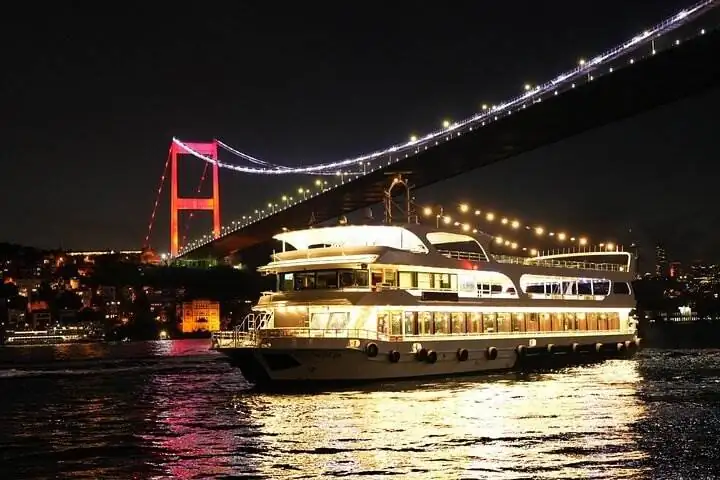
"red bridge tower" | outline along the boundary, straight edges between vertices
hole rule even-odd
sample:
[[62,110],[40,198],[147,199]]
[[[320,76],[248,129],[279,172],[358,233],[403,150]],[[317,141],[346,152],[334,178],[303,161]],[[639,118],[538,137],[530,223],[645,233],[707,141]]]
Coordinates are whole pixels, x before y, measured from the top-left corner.
[[193,143],[183,142],[188,149],[214,160],[212,167],[212,180],[213,188],[211,198],[181,198],[178,194],[178,155],[191,153],[176,142],[172,142],[170,151],[171,187],[171,212],[170,223],[171,249],[170,253],[173,258],[177,256],[180,248],[179,243],[179,214],[181,210],[213,210],[213,234],[215,238],[219,237],[221,228],[220,217],[219,176],[217,141],[203,143]]

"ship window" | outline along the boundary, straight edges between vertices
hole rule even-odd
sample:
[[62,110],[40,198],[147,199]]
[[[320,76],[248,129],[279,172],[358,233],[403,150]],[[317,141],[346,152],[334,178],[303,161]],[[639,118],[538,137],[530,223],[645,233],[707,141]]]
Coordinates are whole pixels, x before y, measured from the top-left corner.
[[418,316],[417,312],[405,312],[405,332],[404,330],[405,335],[418,335]]
[[605,313],[602,313],[598,314],[598,330],[607,330],[609,329],[608,320],[608,315]]
[[434,312],[434,334],[448,334],[450,329],[449,320],[449,314],[441,312]]
[[443,273],[444,274],[434,274],[434,289],[451,289],[451,281],[450,279],[451,275]]
[[432,313],[428,312],[419,312],[419,325],[420,331],[418,332],[422,335],[428,335],[433,332],[432,327]]
[[612,285],[612,292],[615,294],[620,294],[629,295],[630,293],[630,288],[628,283],[624,282],[614,282]]
[[318,271],[316,274],[316,281],[315,288],[320,289],[338,289],[338,284],[337,271],[333,270],[331,271]]
[[405,289],[410,289],[417,288],[418,284],[417,277],[417,272],[399,272],[399,287]]
[[456,334],[462,334],[466,333],[465,316],[464,312],[455,312],[451,314],[452,324],[452,328],[451,333]]
[[378,285],[376,284],[381,284],[383,280],[383,275],[382,271],[375,270],[371,272],[371,282],[373,286]]
[[522,313],[512,313],[512,326],[511,330],[514,332],[525,332],[525,315]]
[[534,312],[529,312],[526,317],[526,330],[529,332],[535,332],[539,331],[539,320],[538,313]]
[[402,335],[402,314],[398,312],[393,312],[391,315],[391,330],[390,335]]
[[421,289],[432,289],[432,274],[428,273],[418,273],[418,288]]
[[587,331],[588,329],[588,325],[587,318],[585,313],[577,313],[575,314],[576,320],[576,325],[577,329],[583,331]]
[[511,332],[511,317],[510,313],[497,313],[497,332]]
[[483,324],[484,324],[483,328],[484,332],[489,333],[495,333],[497,330],[496,321],[496,317],[495,313],[483,313]]
[[608,326],[610,330],[619,330],[620,328],[620,322],[619,313],[617,312],[610,312],[608,316],[609,325]]
[[482,333],[482,314],[477,312],[469,313],[468,324],[468,333]]
[[367,287],[369,275],[367,270],[344,270],[339,273],[340,285],[341,288],[354,287]]
[[592,283],[592,287],[594,295],[608,295],[610,287],[609,281],[605,280],[594,280]]
[[587,317],[588,330],[593,331],[597,331],[598,329],[598,317],[597,313],[589,313],[588,312]]
[[331,312],[328,325],[328,329],[337,329],[339,330],[347,328],[348,318],[348,314],[345,312]]
[[377,332],[380,334],[387,334],[389,326],[389,313],[377,313]]
[[315,272],[301,272],[295,274],[295,290],[315,289]]
[[294,286],[294,274],[291,272],[281,274],[280,278],[279,289],[281,291],[289,291],[293,290]]
[[325,312],[318,313],[313,313],[311,317],[310,325],[310,329],[319,329],[323,330],[327,328],[328,323],[329,319],[329,314]]
[[565,326],[565,330],[576,330],[576,318],[574,313],[566,313],[564,314]]

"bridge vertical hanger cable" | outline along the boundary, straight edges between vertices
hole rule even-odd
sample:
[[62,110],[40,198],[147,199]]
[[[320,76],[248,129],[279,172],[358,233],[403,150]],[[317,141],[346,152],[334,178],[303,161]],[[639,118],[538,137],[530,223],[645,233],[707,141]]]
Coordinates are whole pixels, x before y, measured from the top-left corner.
[[144,247],[149,249],[150,245],[150,240],[158,207],[165,181],[167,176],[170,163],[172,146],[168,154],[158,188],[151,215],[148,226],[148,230],[145,238]]

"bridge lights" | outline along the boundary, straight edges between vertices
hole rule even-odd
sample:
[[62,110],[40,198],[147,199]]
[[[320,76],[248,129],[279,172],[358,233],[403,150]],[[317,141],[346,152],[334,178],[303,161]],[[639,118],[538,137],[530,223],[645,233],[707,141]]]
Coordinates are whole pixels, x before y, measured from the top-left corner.
[[608,251],[612,251],[616,249],[614,244],[610,242],[608,244],[607,242],[606,248]]
[[445,224],[450,224],[452,222],[452,218],[449,216],[442,217]]
[[521,223],[517,220],[513,220],[511,223],[511,227],[515,229],[519,228],[520,224]]
[[489,221],[493,221],[495,217],[496,216],[492,213],[487,213],[486,216],[486,220]]
[[503,242],[504,241],[502,237],[499,236],[495,238],[495,240],[497,244],[502,244]]
[[524,90],[526,91],[530,91],[532,88],[533,87],[529,84],[525,84],[524,86]]
[[537,249],[532,248],[531,250],[530,248],[530,255],[533,256],[538,256],[539,252],[538,253]]
[[469,206],[468,205],[463,203],[462,205],[461,203],[459,207],[461,212],[466,213],[468,212],[469,208]]
[[544,231],[543,227],[536,227],[535,229],[535,233],[538,235],[542,235],[544,232]]
[[583,237],[582,237],[578,239],[579,245],[583,246],[587,245],[587,239]]
[[466,223],[462,225],[462,227],[463,231],[467,232],[471,229],[469,224]]
[[428,207],[424,207],[423,211],[423,215],[426,216],[431,216],[433,212],[432,213],[432,208]]
[[506,225],[508,223],[508,219],[503,217],[501,220],[501,224]]
[[442,125],[444,126],[442,127],[446,129],[450,127],[450,121],[448,120],[444,120]]
[[561,233],[563,232],[557,234],[557,236],[558,240],[563,241],[567,238],[565,233]]
[[482,104],[481,108],[482,108],[483,111],[486,111],[488,109],[488,105],[486,104]]
[[410,142],[414,142],[413,143],[417,141],[417,136],[415,135],[411,135],[410,140]]

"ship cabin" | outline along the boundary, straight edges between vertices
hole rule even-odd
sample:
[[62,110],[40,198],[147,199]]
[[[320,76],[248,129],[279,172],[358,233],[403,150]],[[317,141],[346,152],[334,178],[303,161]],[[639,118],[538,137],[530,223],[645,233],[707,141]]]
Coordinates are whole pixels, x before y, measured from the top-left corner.
[[273,237],[282,244],[282,252],[273,254],[271,262],[258,270],[277,277],[276,292],[265,292],[254,309],[267,335],[358,337],[399,340],[426,336],[569,331],[619,331],[625,326],[634,303],[631,286],[631,255],[626,252],[584,252],[532,257],[498,256],[488,252],[492,237],[444,231],[421,225],[348,225],[284,232]]

